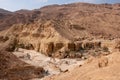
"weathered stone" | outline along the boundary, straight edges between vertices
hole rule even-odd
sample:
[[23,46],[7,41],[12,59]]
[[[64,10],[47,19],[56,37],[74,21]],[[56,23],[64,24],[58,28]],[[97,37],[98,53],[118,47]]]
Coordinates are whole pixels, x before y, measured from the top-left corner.
[[54,46],[54,51],[56,51],[60,49],[64,46],[63,43],[55,43]]
[[76,51],[80,51],[81,48],[82,50],[82,42],[76,42],[75,45],[75,49]]
[[49,42],[47,43],[42,43],[40,51],[41,52],[48,56],[51,56],[54,50],[54,43],[53,42]]
[[71,43],[67,43],[67,49],[71,51],[75,51],[75,45],[72,41]]
[[34,42],[34,49],[39,52],[40,52],[40,49],[41,43],[40,43],[35,44]]

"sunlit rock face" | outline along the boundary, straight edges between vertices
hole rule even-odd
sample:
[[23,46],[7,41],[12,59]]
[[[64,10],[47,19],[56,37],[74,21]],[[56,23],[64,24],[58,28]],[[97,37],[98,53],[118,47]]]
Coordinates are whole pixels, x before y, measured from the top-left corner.
[[[23,10],[7,14],[1,14],[0,16],[3,17],[0,21],[0,44],[3,48],[1,49],[6,49],[10,51],[14,50],[17,48],[23,48],[33,50],[35,50],[49,56],[56,56],[60,55],[63,57],[67,57],[74,56],[77,54],[72,54],[72,52],[77,53],[77,52],[82,53],[87,53],[88,50],[100,49],[99,51],[104,47],[108,47],[107,42],[101,40],[113,40],[116,39],[120,37],[120,31],[119,33],[120,27],[119,28],[120,18],[120,9],[119,11],[120,6],[117,4],[112,5],[102,4],[96,5],[98,4],[78,3],[72,3],[74,4],[59,5],[47,6],[40,9],[29,11]],[[108,42],[109,45],[109,41]]]

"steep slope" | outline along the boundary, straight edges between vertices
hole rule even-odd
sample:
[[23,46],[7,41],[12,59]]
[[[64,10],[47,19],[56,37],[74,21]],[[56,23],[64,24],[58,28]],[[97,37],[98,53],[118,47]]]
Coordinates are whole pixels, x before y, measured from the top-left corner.
[[[46,6],[39,9],[34,10],[30,11],[23,11],[19,13],[19,11],[15,13],[9,18],[5,18],[5,24],[7,20],[12,20],[6,25],[13,25],[10,27],[3,24],[5,27],[9,27],[10,28],[0,32],[2,34],[0,34],[2,39],[1,43],[5,44],[12,43],[8,40],[10,40],[14,38],[16,42],[12,42],[16,44],[14,44],[14,48],[19,47],[25,48],[32,49],[39,51],[47,55],[52,56],[52,53],[58,53],[59,55],[64,54],[67,52],[74,51],[78,51],[82,49],[85,50],[88,48],[95,48],[95,46],[99,47],[100,49],[101,45],[101,40],[97,41],[96,39],[108,39],[112,40],[120,37],[120,26],[119,28],[120,22],[120,4],[98,4],[80,3],[72,3],[74,4],[56,5]],[[7,38],[9,39],[5,41],[3,40]]]
[[26,80],[34,78],[40,78],[44,76],[44,72],[45,72],[43,68],[39,67],[35,67],[28,64],[18,59],[16,56],[9,52],[5,51],[0,51],[0,79],[2,80],[6,79],[7,80],[18,80],[18,79],[22,80]]
[[[16,24],[21,24],[19,23],[23,24],[26,24],[33,23],[35,19],[39,14],[40,13],[36,14],[36,11],[30,11],[24,10],[26,11],[21,11],[10,13],[12,14],[0,13],[0,31],[8,29],[13,25]],[[38,10],[38,12],[39,12],[39,11]]]

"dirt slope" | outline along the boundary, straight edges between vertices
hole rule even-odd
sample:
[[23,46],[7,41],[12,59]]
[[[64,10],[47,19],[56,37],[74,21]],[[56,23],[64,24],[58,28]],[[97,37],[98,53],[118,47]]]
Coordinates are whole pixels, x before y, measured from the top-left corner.
[[[108,39],[112,40],[120,37],[120,26],[119,28],[120,20],[120,4],[99,4],[79,3],[72,3],[74,4],[58,5],[54,5],[42,7],[41,9],[31,10],[33,11],[24,10],[13,13],[10,18],[5,18],[4,22],[5,24],[0,23],[2,29],[4,25],[6,27],[6,29],[0,32],[0,35],[2,39],[1,43],[5,43],[6,44],[10,43],[11,37],[12,39],[14,38],[16,42],[12,42],[15,43],[13,47],[19,47],[26,48],[33,49],[37,51],[41,52],[47,55],[52,56],[51,52],[52,53],[56,53],[57,51],[59,55],[64,54],[64,51],[77,51],[76,48],[80,49],[82,45],[83,50],[87,48],[84,46],[92,45],[97,44],[97,46],[101,47],[99,40],[98,42],[94,42],[94,40],[99,39]],[[4,38],[8,38],[9,39],[4,42]],[[86,43],[86,41],[84,45],[84,40],[87,40],[88,45]],[[6,25],[8,25],[13,25],[10,27]],[[93,40],[91,44],[90,43],[91,40]],[[5,23],[9,20],[9,22]],[[80,46],[76,46],[79,45],[81,45]]]
[[[15,24],[24,23],[30,24],[28,23],[33,24],[32,22],[40,20],[45,21],[53,20],[55,25],[54,27],[58,30],[56,31],[62,34],[61,35],[65,36],[67,38],[72,39],[75,37],[83,37],[98,36],[111,37],[109,36],[115,37],[119,37],[120,34],[119,33],[120,13],[120,4],[98,4],[80,3],[72,3],[74,4],[58,5],[54,5],[42,7],[41,9],[31,10],[33,11],[26,10],[22,10],[14,12],[12,15],[1,20],[4,20],[5,23],[6,21],[8,25],[1,23],[0,24],[1,25],[0,27],[10,27],[9,23],[10,24],[12,25]],[[68,35],[69,34],[71,35]]]
[[28,64],[18,59],[16,56],[9,52],[5,51],[0,51],[0,79],[5,80],[3,79],[12,80],[19,80],[17,79],[22,80],[26,80],[34,78],[40,78],[44,76],[44,69],[40,67],[35,67]]
[[[33,10],[31,11],[21,10],[10,14],[6,14],[0,13],[0,46],[0,50],[4,50],[13,51],[19,49],[17,48],[22,48],[35,50],[44,54],[48,56],[64,58],[74,58],[79,55],[79,58],[82,58],[81,54],[90,52],[91,53],[98,52],[96,53],[102,52],[104,48],[106,52],[110,52],[111,47],[120,49],[120,45],[119,47],[120,42],[118,38],[120,38],[120,8],[120,4],[99,4],[79,3],[71,3],[73,4],[57,5],[52,5],[43,7],[40,9]],[[74,70],[70,72],[62,73],[58,75],[52,76],[55,80],[65,80],[63,79],[72,80],[119,80],[119,53],[116,53],[109,56],[108,55],[108,60],[107,62],[105,58],[105,64],[103,58],[103,63],[97,59],[95,59],[91,62],[86,64],[81,67],[78,67]],[[12,69],[8,69],[7,73],[4,74],[0,76],[3,80],[4,76],[8,76],[8,78],[15,78],[10,76],[16,76],[16,73],[19,72],[19,67],[22,72],[23,70],[29,67],[23,66],[17,67],[12,66],[14,67]],[[5,52],[9,56],[6,56],[3,53],[0,53],[2,61],[7,59],[8,62],[7,67],[10,62],[8,61],[14,61],[14,60],[12,60],[8,59],[10,54]],[[27,74],[27,80],[30,76],[30,78],[35,74],[33,77],[39,77],[32,70],[33,74]],[[114,39],[118,39],[119,44],[118,42],[117,48],[114,44]],[[7,69],[2,69],[5,67],[0,66],[3,73]],[[31,68],[36,71],[36,68],[32,67],[28,68],[31,70]],[[12,65],[20,65],[15,61],[15,63],[16,64],[9,64]],[[18,75],[18,79],[19,77],[21,78],[22,77]],[[3,59],[4,55],[6,59]],[[24,64],[21,61],[20,64]],[[106,66],[104,67],[100,67],[104,65]],[[2,65],[5,63],[0,63]],[[9,73],[14,72],[11,74]],[[91,51],[94,50],[94,52]],[[16,60],[17,58],[14,59]],[[18,70],[17,72],[15,71]],[[51,79],[46,79],[49,80]]]
[[[119,52],[117,52],[112,54],[108,56],[107,56],[108,61],[108,65],[105,67],[100,67],[98,66],[99,62],[99,60],[107,59],[106,58],[106,57],[98,58],[94,58],[90,61],[92,62],[87,63],[84,65],[80,67],[76,67],[75,69],[72,69],[74,70],[69,72],[63,73],[62,73],[58,75],[53,76],[47,79],[47,78],[44,80],[51,80],[49,79],[56,80],[119,80],[120,78],[120,70],[119,66],[120,66],[119,62],[120,62],[119,58],[120,54]],[[104,64],[104,61],[101,63]]]

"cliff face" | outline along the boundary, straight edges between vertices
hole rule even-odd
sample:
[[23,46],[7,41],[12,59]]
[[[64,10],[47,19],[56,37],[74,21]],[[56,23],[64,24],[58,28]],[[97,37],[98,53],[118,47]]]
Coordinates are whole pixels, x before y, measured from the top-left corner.
[[[73,3],[75,4],[61,5],[55,5],[43,7],[43,8],[30,11],[20,11],[10,14],[10,16],[6,15],[0,20],[5,20],[0,24],[1,26],[0,27],[2,31],[0,33],[1,41],[1,46],[6,45],[8,46],[8,44],[13,46],[12,47],[13,48],[17,48],[20,47],[29,49],[33,49],[37,51],[41,52],[49,56],[53,56],[62,55],[68,52],[68,53],[72,51],[78,51],[82,49],[86,49],[99,48],[101,47],[101,41],[95,41],[95,39],[115,39],[120,37],[120,31],[119,33],[120,27],[119,28],[120,20],[120,4],[112,4],[114,5],[108,4],[99,4],[77,3]],[[70,58],[70,55],[64,55],[64,57],[69,56]]]

